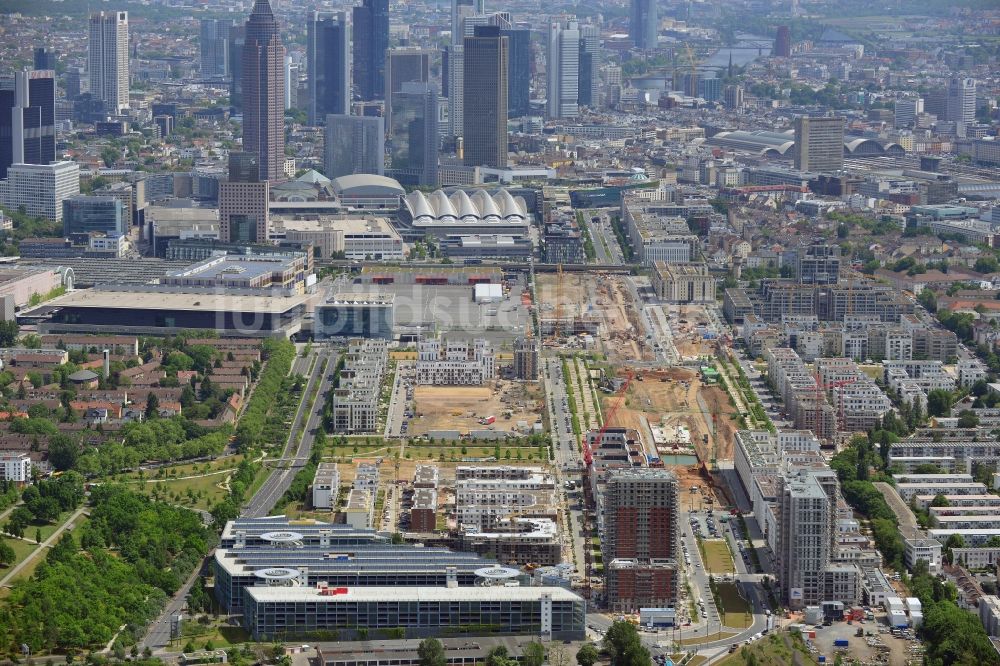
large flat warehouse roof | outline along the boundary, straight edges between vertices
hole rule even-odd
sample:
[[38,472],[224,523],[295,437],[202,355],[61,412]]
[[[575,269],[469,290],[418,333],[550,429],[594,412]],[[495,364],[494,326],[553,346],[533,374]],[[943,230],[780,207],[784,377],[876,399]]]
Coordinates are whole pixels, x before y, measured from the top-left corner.
[[562,587],[542,587],[470,586],[450,588],[444,587],[348,587],[346,593],[325,595],[317,588],[291,587],[261,587],[247,587],[246,592],[258,602],[271,602],[290,601],[297,602],[312,601],[336,603],[396,601],[444,602],[463,601],[540,601],[544,595],[550,595],[553,601],[582,601],[581,597]]
[[309,297],[305,295],[279,296],[221,294],[205,292],[138,291],[127,290],[88,289],[73,291],[47,302],[36,310],[38,314],[60,308],[129,309],[207,312],[222,311],[235,311],[279,314],[306,303]]

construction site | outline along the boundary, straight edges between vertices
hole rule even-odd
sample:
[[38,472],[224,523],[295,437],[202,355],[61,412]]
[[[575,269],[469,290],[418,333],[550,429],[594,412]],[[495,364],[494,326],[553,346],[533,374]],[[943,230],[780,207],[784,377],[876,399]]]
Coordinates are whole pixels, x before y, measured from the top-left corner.
[[587,348],[600,352],[612,362],[645,361],[653,360],[652,349],[646,342],[634,300],[622,275],[599,273],[557,273],[536,274],[537,285],[539,324],[546,345],[572,349]]
[[463,436],[473,431],[487,430],[506,433],[516,437],[531,434],[536,424],[541,422],[542,392],[540,385],[516,381],[499,380],[482,386],[416,386],[413,393],[414,415],[410,423],[410,436],[433,436],[442,432],[456,432]]

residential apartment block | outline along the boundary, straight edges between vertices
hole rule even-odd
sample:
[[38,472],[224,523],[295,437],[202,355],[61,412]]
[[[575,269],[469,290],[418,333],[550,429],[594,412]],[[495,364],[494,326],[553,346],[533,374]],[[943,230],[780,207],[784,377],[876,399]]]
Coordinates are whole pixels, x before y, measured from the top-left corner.
[[344,433],[375,432],[378,421],[378,401],[382,383],[388,364],[388,349],[385,340],[369,339],[352,341],[345,357],[345,363],[340,375],[340,385],[333,391],[332,410],[333,427],[335,432]]
[[419,342],[417,346],[416,383],[426,385],[480,385],[494,379],[496,375],[494,349],[486,339],[477,339],[470,342],[438,339]]

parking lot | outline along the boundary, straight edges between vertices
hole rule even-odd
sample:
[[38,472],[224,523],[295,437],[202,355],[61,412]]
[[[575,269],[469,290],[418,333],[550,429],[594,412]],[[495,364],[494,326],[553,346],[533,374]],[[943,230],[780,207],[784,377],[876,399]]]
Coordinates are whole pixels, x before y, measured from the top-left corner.
[[[918,663],[922,660],[923,648],[918,640],[914,638],[913,629],[908,629],[894,636],[884,621],[884,613],[875,613],[876,620],[849,623],[844,621],[834,622],[828,626],[807,627],[802,630],[807,645],[814,656],[825,655],[828,664],[833,662],[837,654],[847,654],[863,663],[905,664],[912,659]],[[834,644],[839,641],[847,641],[847,646]],[[815,638],[810,638],[810,632],[815,632]],[[857,635],[860,629],[862,636]]]

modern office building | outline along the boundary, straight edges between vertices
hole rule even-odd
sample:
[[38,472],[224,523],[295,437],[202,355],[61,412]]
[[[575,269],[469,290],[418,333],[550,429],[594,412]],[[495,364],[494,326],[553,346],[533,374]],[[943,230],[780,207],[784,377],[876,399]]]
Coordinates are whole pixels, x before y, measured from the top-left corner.
[[326,119],[325,140],[325,169],[327,177],[331,179],[354,174],[365,174],[384,175],[385,139],[384,118],[380,117],[341,115],[328,115]]
[[631,6],[629,28],[629,36],[637,49],[652,49],[657,47],[659,22],[658,15],[658,0],[631,0]]
[[90,80],[90,92],[93,98],[102,102],[106,113],[117,116],[129,109],[129,40],[128,13],[124,11],[97,12],[90,16],[88,52],[88,65]]
[[912,128],[915,124],[918,116],[924,112],[924,100],[921,98],[908,98],[906,99],[896,99],[894,106],[894,125],[897,129]]
[[392,340],[394,335],[394,296],[390,294],[337,293],[323,303],[317,304],[314,328],[314,337],[318,340],[333,338],[372,338]]
[[393,101],[393,94],[400,91],[405,83],[428,83],[430,79],[430,63],[432,51],[423,49],[409,48],[395,48],[388,51],[386,55],[385,84],[384,92],[386,125],[388,134],[392,135],[393,127],[392,114],[394,110]]
[[946,113],[944,119],[952,122],[970,124],[975,122],[976,108],[976,83],[975,79],[959,77],[952,77],[948,83],[946,99]]
[[461,136],[464,130],[464,42],[446,46],[442,53],[442,88],[444,96],[448,99],[448,128],[446,135],[455,137]]
[[440,137],[438,118],[438,98],[436,90],[430,83],[405,82],[399,90],[391,93],[392,107],[389,147],[389,157],[392,176],[403,185],[432,186],[438,185],[438,169]]
[[[351,98],[350,61],[351,35],[346,12],[324,13],[314,11],[310,14],[307,24],[307,42],[306,47],[309,100],[308,121],[311,126],[323,123],[329,114],[345,116],[350,113]],[[328,172],[328,177],[335,177]]]
[[794,141],[793,152],[795,169],[802,171],[817,172],[842,170],[844,151],[844,117],[819,117],[797,116],[794,123]]
[[530,93],[532,54],[531,50],[530,29],[503,29],[502,34],[508,38],[508,118],[522,117],[530,114]]
[[37,164],[46,165],[55,160],[55,80],[53,70],[23,70],[8,76],[0,77],[0,179],[5,178],[9,167],[14,164]]
[[363,4],[353,8],[353,25],[354,29],[353,50],[353,61],[354,83],[361,100],[367,101],[381,98],[384,94],[385,82],[385,62],[389,39],[389,0],[363,0]]
[[580,36],[579,23],[574,19],[560,19],[550,21],[547,38],[547,117],[551,119],[562,118],[574,118],[578,117]]
[[281,40],[278,23],[267,0],[256,0],[251,15],[245,25],[245,36],[242,59],[243,150],[257,155],[261,181],[278,180],[284,178],[285,151],[284,126],[285,73],[284,68],[286,52]]
[[219,238],[226,242],[264,242],[268,241],[269,221],[269,184],[266,179],[261,179],[261,170],[256,154],[243,152],[232,152],[229,156],[229,179],[219,183]]
[[582,107],[593,107],[596,103],[600,83],[598,73],[600,41],[600,29],[594,25],[581,25],[580,30],[578,80],[578,105]]
[[613,470],[607,478],[602,505],[602,554],[606,569],[606,593],[609,606],[614,612],[635,611],[642,607],[674,607],[678,597],[678,576],[677,559],[679,543],[679,528],[678,481],[672,473],[662,469],[636,468]]
[[245,43],[246,29],[244,24],[235,24],[229,28],[228,46],[229,84],[230,108],[233,113],[242,113],[243,66],[243,47]]
[[791,53],[791,42],[789,25],[779,25],[776,30],[773,48],[773,55],[779,57],[790,57]]
[[13,210],[17,210],[23,206],[28,215],[41,217],[57,222],[62,222],[63,200],[80,194],[79,166],[75,162],[63,161],[43,165],[27,164],[15,164],[8,168],[6,179],[0,181],[0,203]]
[[230,47],[229,40],[233,22],[228,19],[200,19],[200,30],[199,49],[201,74],[203,78],[223,78],[230,75]]
[[57,68],[58,54],[50,48],[42,47],[36,47],[33,52],[33,68],[36,70],[54,70]]
[[266,586],[248,588],[243,625],[256,640],[268,640],[303,635],[322,630],[336,629],[352,636],[360,629],[375,631],[405,627],[410,636],[443,636],[467,626],[490,626],[491,632],[520,635],[538,635],[544,640],[582,640],[585,636],[586,602],[573,592],[560,587],[531,587],[487,585],[475,587],[339,587],[319,586],[315,588]]
[[485,0],[452,0],[451,5],[451,28],[452,44],[461,44],[464,37],[464,20],[466,17],[483,15],[486,13],[485,4]]
[[98,196],[75,196],[63,201],[63,236],[79,233],[87,234],[93,232],[101,233],[109,236],[126,234],[127,228],[127,218],[123,211],[122,201],[116,197]]
[[464,43],[463,94],[463,162],[465,166],[484,166],[496,168],[506,168],[508,159],[507,112],[508,40],[497,26],[476,26],[475,33],[472,37],[466,37]]

